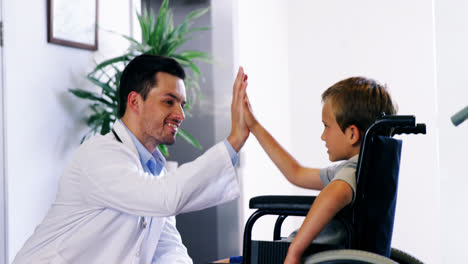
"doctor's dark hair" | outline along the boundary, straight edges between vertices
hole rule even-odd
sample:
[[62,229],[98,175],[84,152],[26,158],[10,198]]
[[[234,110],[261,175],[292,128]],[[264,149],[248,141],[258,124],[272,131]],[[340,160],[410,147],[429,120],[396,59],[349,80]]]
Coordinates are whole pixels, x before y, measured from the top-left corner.
[[372,79],[361,77],[352,77],[338,82],[327,89],[322,95],[322,102],[324,103],[329,99],[337,122],[343,132],[351,125],[355,125],[360,130],[361,138],[363,137],[365,132],[374,121],[385,113],[385,115],[394,115],[397,111],[397,107],[387,90],[386,84],[385,86]]
[[125,113],[127,104],[127,99],[130,92],[134,91],[140,94],[144,101],[151,89],[157,85],[157,81],[156,74],[159,72],[164,72],[173,75],[182,79],[185,79],[185,73],[181,65],[175,60],[168,57],[147,54],[143,54],[136,57],[132,60],[129,63],[125,68],[120,79],[120,85],[118,93],[119,100],[118,103],[118,118],[122,118]]

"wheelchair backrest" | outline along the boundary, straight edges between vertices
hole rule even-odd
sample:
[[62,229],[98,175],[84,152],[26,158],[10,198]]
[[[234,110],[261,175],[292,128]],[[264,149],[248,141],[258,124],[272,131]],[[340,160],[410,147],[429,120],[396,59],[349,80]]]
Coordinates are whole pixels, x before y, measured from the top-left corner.
[[352,248],[373,252],[388,257],[390,253],[397,196],[398,182],[402,141],[391,137],[395,134],[408,133],[425,133],[425,125],[416,125],[414,116],[385,116],[378,120],[366,131],[361,148],[356,174],[357,186],[355,201],[352,207],[352,221],[353,231]]

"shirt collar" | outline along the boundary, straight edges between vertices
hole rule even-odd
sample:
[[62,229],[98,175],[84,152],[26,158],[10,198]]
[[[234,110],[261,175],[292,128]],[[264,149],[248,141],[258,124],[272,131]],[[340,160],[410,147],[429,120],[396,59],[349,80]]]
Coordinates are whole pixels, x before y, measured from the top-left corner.
[[151,162],[155,163],[155,171],[157,175],[159,175],[164,167],[166,162],[165,158],[159,150],[158,148],[152,153],[149,152],[144,146],[128,128],[124,123],[123,121],[119,119],[119,121],[125,128],[131,137],[139,154],[140,158],[140,161],[144,169],[149,169],[147,163]]

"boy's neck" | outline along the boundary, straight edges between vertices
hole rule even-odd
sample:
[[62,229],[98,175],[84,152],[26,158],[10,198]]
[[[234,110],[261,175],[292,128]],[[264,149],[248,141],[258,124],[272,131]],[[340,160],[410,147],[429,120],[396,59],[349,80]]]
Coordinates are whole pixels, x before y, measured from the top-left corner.
[[347,156],[346,160],[348,160],[357,155],[360,153],[360,143],[359,146],[355,147],[352,147],[352,148]]

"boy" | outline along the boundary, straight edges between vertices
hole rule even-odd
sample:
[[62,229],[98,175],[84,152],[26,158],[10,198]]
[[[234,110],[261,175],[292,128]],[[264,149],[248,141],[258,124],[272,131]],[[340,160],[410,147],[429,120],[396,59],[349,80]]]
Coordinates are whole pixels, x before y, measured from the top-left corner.
[[324,128],[321,138],[326,144],[330,161],[338,161],[345,160],[343,163],[323,169],[305,167],[299,164],[262,126],[253,116],[247,96],[245,100],[247,105],[244,109],[244,119],[251,132],[257,139],[264,150],[287,179],[292,183],[300,187],[318,190],[322,190],[311,207],[303,223],[289,248],[285,264],[298,264],[304,251],[318,234],[339,211],[354,200],[356,189],[356,180],[355,173],[361,144],[365,131],[383,113],[390,115],[396,114],[396,108],[389,94],[384,86],[371,79],[360,77],[353,77],[341,81],[328,88],[322,95],[322,120]]

